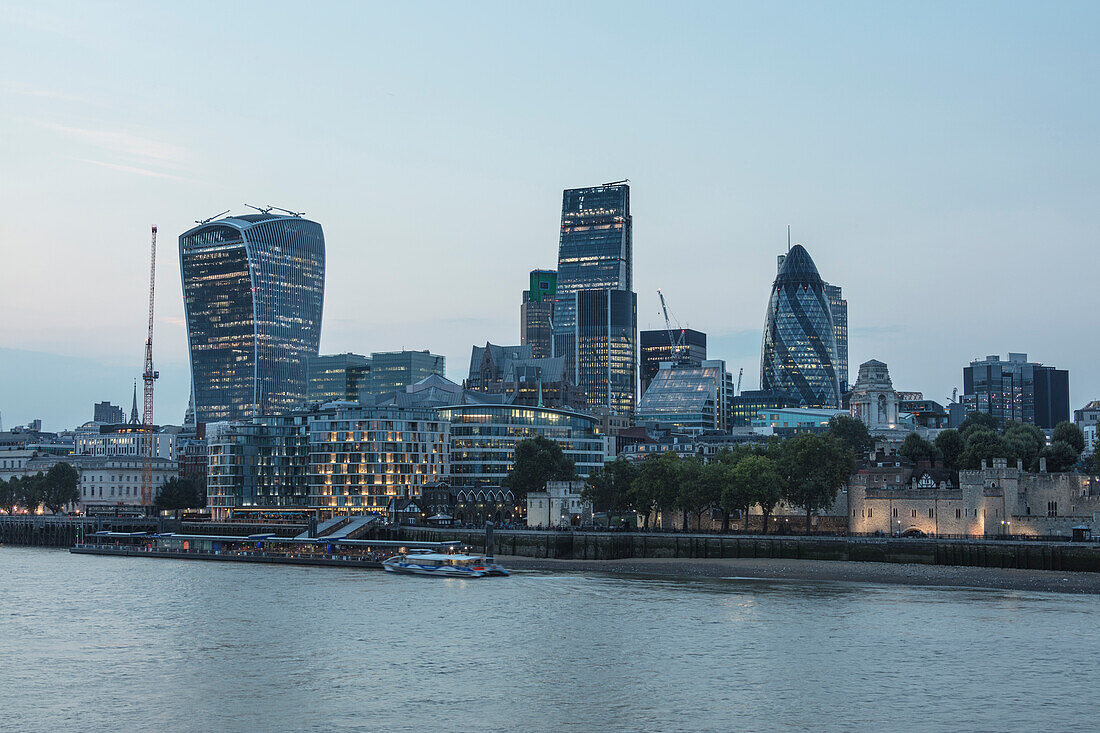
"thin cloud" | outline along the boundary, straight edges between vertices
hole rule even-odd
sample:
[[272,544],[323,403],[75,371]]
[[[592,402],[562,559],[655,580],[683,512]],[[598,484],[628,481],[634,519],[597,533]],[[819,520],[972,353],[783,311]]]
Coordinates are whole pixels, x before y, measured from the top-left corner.
[[55,100],[104,107],[102,101],[86,96],[68,93],[46,88],[35,87],[25,84],[13,82],[6,80],[0,80],[0,92],[29,97]]
[[86,158],[72,158],[75,160],[119,171],[150,177],[166,179],[192,183],[200,182],[194,179],[156,171],[134,166],[115,163]]
[[174,145],[135,135],[119,132],[72,127],[39,120],[38,126],[60,133],[82,142],[123,155],[140,158],[160,163],[179,166],[186,160],[187,155],[184,149]]

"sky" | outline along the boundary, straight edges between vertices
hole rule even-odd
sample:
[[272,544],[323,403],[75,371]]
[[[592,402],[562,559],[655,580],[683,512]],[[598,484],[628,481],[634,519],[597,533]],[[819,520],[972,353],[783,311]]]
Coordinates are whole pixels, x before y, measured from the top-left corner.
[[530,269],[555,267],[562,189],[630,178],[640,329],[661,326],[656,289],[664,290],[677,322],[708,333],[710,354],[757,387],[764,308],[789,224],[826,280],[842,286],[849,303],[851,379],[865,359],[886,361],[896,387],[945,402],[970,359],[1014,351],[1070,371],[1071,409],[1100,396],[1096,335],[1096,242],[1100,224],[1100,99],[1096,96],[1100,3],[573,3],[94,3],[0,0],[0,412],[4,429],[41,417],[46,429],[66,429],[91,419],[94,401],[128,405],[142,364],[147,312],[149,225],[159,225],[154,352],[159,371],[154,419],[180,424],[190,388],[177,236],[202,218],[269,204],[303,212],[324,227],[328,259],[321,353],[426,348],[447,356],[449,377],[463,377],[472,344],[519,342],[519,303]]

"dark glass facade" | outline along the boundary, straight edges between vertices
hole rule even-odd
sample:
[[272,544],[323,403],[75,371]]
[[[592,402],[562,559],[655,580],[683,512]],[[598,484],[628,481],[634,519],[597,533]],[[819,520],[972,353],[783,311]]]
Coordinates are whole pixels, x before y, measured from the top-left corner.
[[369,381],[369,394],[377,399],[399,391],[405,391],[406,387],[416,383],[434,374],[444,377],[446,369],[445,356],[433,354],[426,350],[415,351],[406,350],[393,352],[376,352],[371,354],[371,363]]
[[[672,347],[668,330],[644,330],[639,333],[640,357],[640,393],[643,397],[651,381],[657,373],[661,362],[673,362]],[[679,339],[682,333],[684,347],[678,362],[699,365],[707,358],[706,334],[692,329],[681,329],[673,332],[673,338]]]
[[604,408],[619,414],[633,415],[636,405],[636,293],[622,290],[586,290],[575,293],[576,313],[575,339],[576,347],[575,365],[576,383],[590,409]]
[[369,387],[370,357],[350,353],[311,357],[307,361],[307,401],[312,402],[347,401],[358,401],[361,390]]
[[848,348],[848,305],[840,286],[825,283],[825,290],[833,319],[836,348],[836,366],[838,379],[842,391],[846,391],[849,383]]
[[553,305],[557,290],[557,272],[552,270],[533,270],[530,274],[530,288],[523,293],[521,308],[521,345],[531,346],[533,358],[546,358],[551,356],[551,352]]
[[1060,422],[1070,420],[1068,371],[1027,361],[1027,354],[1011,352],[1007,361],[1003,361],[997,356],[989,356],[985,360],[973,362],[963,370],[964,401],[970,409],[989,414],[1001,420],[1012,420],[1050,430]]
[[325,256],[323,232],[319,224],[299,217],[258,214],[226,218],[197,226],[180,236],[179,249],[192,375],[192,393],[196,421],[202,423],[285,412],[306,400],[305,359],[318,353],[323,303]]
[[806,407],[837,408],[840,404],[840,389],[836,366],[835,329],[823,282],[808,252],[800,245],[796,245],[788,253],[773,284],[766,317],[763,341],[760,384],[762,390],[772,390],[793,395]]
[[[557,292],[553,312],[553,355],[566,357],[566,367],[581,392],[585,393],[588,409],[617,412],[632,412],[636,402],[636,346],[637,336],[636,299],[632,291],[632,227],[629,186],[621,183],[595,187],[565,190],[563,196],[557,275]],[[627,350],[631,364],[627,368]]]
[[777,392],[765,390],[745,390],[732,399],[732,427],[749,427],[761,411],[798,407],[800,401],[792,396]]

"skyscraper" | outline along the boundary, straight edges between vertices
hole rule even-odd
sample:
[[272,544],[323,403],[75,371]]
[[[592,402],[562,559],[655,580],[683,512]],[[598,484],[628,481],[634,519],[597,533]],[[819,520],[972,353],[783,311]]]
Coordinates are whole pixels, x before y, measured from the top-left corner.
[[576,339],[575,384],[585,399],[588,410],[597,412],[607,411],[623,415],[632,415],[636,406],[636,322],[636,293],[624,290],[602,289],[577,291],[574,295],[576,306]]
[[[847,391],[849,387],[848,346],[848,306],[847,301],[843,296],[842,287],[825,282],[824,289],[833,319],[836,350],[836,366],[838,381],[842,393]],[[781,269],[787,255],[783,253],[777,257],[778,269]]]
[[835,329],[823,282],[808,252],[800,245],[795,245],[788,253],[772,286],[766,318],[763,338],[760,385],[762,390],[772,390],[793,395],[806,407],[837,408],[840,403],[840,389],[837,375]]
[[532,346],[532,358],[546,358],[551,356],[551,347],[552,332],[551,325],[553,304],[556,293],[557,273],[552,270],[533,270],[530,274],[530,285],[529,290],[524,291],[521,307],[521,345]]
[[848,307],[847,300],[843,298],[842,290],[840,286],[825,283],[825,291],[833,319],[836,348],[836,365],[838,381],[842,392],[847,391],[849,384],[848,349]]
[[636,356],[637,334],[636,298],[632,288],[632,223],[629,201],[629,186],[623,182],[594,187],[564,190],[553,331],[553,355],[565,357],[567,370],[572,373],[574,382],[586,396],[589,409],[631,414],[636,404]]
[[305,359],[318,353],[324,290],[325,251],[322,227],[315,222],[296,216],[262,213],[228,217],[200,224],[179,236],[180,261],[190,354],[195,420],[202,423],[285,412],[306,399]]

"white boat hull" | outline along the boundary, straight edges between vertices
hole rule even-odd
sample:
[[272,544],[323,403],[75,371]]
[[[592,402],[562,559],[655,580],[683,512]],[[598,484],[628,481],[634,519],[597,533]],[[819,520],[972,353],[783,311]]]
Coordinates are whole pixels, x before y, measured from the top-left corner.
[[442,577],[475,578],[484,577],[485,573],[471,568],[442,565],[425,565],[414,563],[408,563],[384,561],[382,565],[384,570],[390,573],[420,575]]

